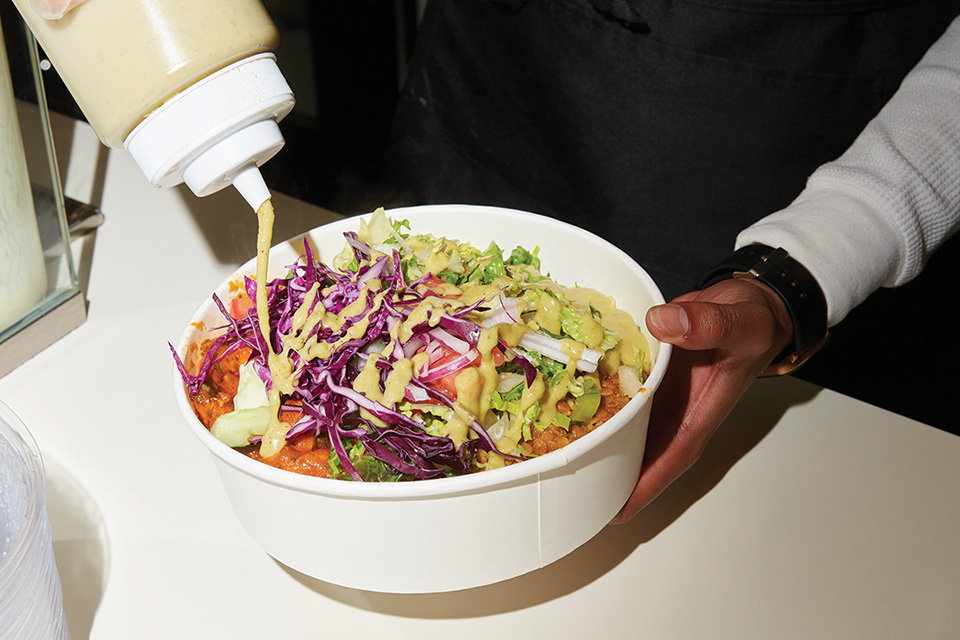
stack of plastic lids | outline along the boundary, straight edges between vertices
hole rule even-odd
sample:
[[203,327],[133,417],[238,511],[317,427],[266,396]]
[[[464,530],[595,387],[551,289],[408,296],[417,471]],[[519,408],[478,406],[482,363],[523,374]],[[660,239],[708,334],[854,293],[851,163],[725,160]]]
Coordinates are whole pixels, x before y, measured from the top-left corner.
[[45,480],[42,462],[36,442],[18,417],[4,404],[0,402],[0,639],[30,640],[34,639],[53,640],[69,638],[69,632],[62,604],[61,584],[54,557],[49,520],[45,500]]

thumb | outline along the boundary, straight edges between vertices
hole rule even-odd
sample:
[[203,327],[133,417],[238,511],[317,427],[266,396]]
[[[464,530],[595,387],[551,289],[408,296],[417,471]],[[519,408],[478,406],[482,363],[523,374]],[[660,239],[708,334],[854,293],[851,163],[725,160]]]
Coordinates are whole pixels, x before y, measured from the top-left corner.
[[688,350],[725,349],[758,354],[767,351],[775,339],[776,323],[768,309],[756,304],[744,302],[724,304],[711,302],[683,301],[652,307],[646,315],[647,325],[653,335],[658,339]]

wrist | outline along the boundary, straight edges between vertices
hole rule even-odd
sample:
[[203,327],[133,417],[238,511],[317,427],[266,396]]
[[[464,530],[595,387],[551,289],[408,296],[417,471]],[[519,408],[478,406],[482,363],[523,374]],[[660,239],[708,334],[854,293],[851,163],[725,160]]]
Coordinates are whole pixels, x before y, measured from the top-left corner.
[[797,369],[822,347],[828,338],[826,300],[817,282],[804,266],[789,256],[785,250],[772,248],[764,245],[746,245],[706,273],[697,285],[700,290],[728,278],[751,280],[763,286],[767,295],[774,294],[771,300],[772,308],[778,324],[786,324],[791,335],[787,346],[760,375],[783,375]]

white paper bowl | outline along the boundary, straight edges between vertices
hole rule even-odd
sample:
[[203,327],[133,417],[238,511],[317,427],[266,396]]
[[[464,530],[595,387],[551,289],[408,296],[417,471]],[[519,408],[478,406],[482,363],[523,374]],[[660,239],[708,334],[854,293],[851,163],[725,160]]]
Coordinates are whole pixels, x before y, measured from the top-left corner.
[[[460,477],[380,484],[315,478],[277,469],[246,457],[215,439],[194,415],[178,373],[174,370],[174,389],[184,419],[203,444],[209,448],[237,518],[254,540],[272,557],[299,572],[338,585],[379,592],[420,593],[458,590],[494,583],[538,569],[566,555],[596,535],[624,505],[639,477],[652,398],[666,370],[671,347],[648,337],[656,359],[644,389],[614,417],[592,433],[553,453],[508,467]],[[413,230],[466,241],[484,250],[492,240],[507,252],[519,245],[530,249],[539,246],[542,269],[560,284],[590,286],[614,297],[619,307],[630,312],[642,327],[646,308],[664,301],[653,280],[628,255],[607,242],[579,228],[543,216],[501,208],[459,205],[437,205],[390,210],[389,217],[409,220]],[[359,219],[350,218],[320,227],[308,233],[320,259],[327,263],[344,247],[343,232],[358,229]],[[182,336],[179,353],[201,337],[197,322],[209,328],[223,323],[217,309],[210,299],[200,306]],[[299,254],[300,238],[273,247],[270,258],[271,278],[282,275]],[[228,284],[240,274],[254,275],[255,261],[250,261],[215,290],[224,299],[229,298]]]

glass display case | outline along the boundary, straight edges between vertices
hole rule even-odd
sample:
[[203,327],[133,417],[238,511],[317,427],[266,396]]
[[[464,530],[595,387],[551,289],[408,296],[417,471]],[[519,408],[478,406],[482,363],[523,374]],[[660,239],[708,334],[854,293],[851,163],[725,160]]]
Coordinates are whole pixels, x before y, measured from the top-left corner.
[[3,18],[0,46],[0,377],[9,372],[84,322],[86,315],[86,306],[71,253],[70,235],[54,149],[37,47],[32,37],[21,21],[7,14]]

